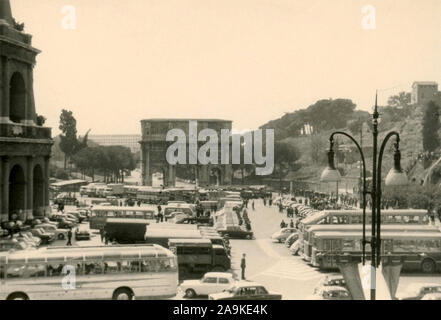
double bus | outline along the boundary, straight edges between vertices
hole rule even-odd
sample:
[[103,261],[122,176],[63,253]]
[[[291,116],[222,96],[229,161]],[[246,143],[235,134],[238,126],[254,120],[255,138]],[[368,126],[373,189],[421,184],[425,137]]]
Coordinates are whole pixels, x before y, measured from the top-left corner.
[[91,209],[90,222],[90,229],[103,229],[108,218],[129,218],[149,220],[155,220],[155,213],[152,209],[144,207],[129,207],[107,206],[95,206]]
[[147,187],[143,186],[144,187],[138,187],[136,193],[136,199],[149,204],[165,204],[168,202],[169,198],[169,192],[160,188]]
[[[317,233],[326,231],[346,233],[347,232],[358,232],[362,234],[362,224],[336,225],[321,225],[311,225],[308,229],[304,231],[302,240],[303,242],[303,249],[302,258],[307,261],[310,261],[312,248],[313,239]],[[431,225],[418,225],[406,224],[396,225],[386,224],[381,227],[382,232],[385,231],[391,231],[407,233],[414,232],[440,232],[440,229],[438,227]],[[366,236],[369,236],[371,232],[371,225],[366,225]]]
[[177,293],[178,277],[177,257],[169,250],[157,245],[136,246],[61,247],[47,248],[31,251],[17,251],[0,255],[0,299],[13,300],[26,300],[30,299],[43,300],[90,299],[101,299],[130,300],[138,298],[154,299],[174,297]]
[[[437,271],[441,271],[441,232],[411,232],[389,231],[382,231],[381,236],[381,255],[382,259],[395,259],[401,261],[403,271],[421,271],[425,273],[433,273]],[[361,232],[320,231],[316,233],[312,241],[312,245],[311,264],[322,269],[335,269],[342,260],[361,261],[362,251],[362,236]],[[366,256],[370,257],[370,245],[366,243]]]

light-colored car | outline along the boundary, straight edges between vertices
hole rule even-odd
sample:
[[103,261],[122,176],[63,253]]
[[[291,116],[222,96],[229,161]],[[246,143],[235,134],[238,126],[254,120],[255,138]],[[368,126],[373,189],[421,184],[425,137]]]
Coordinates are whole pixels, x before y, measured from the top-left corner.
[[285,246],[289,248],[291,247],[293,243],[299,239],[299,233],[297,232],[290,234],[286,240],[285,241]]
[[51,224],[45,224],[47,223],[43,224],[40,224],[35,226],[35,228],[42,228],[45,232],[50,233],[54,233],[56,239],[61,240],[67,239],[67,235],[68,231],[65,229],[59,229]]
[[186,297],[191,298],[201,295],[207,295],[224,291],[234,285],[236,281],[231,273],[215,272],[207,272],[201,279],[197,280],[188,280],[184,281],[180,286],[180,291],[184,293]]
[[420,300],[441,300],[441,293],[430,293],[432,294],[428,294],[424,295],[424,297]]
[[269,292],[265,287],[258,283],[244,280],[245,281],[238,281],[234,286],[219,293],[209,294],[209,300],[282,300],[282,295],[278,293],[273,292]]
[[5,240],[0,240],[0,252],[6,252],[12,250],[17,251],[21,250],[25,250],[30,249],[29,245],[28,245],[23,241],[19,241],[16,239],[3,239]]
[[411,283],[413,284],[409,285],[403,293],[397,294],[397,299],[402,300],[421,300],[425,295],[435,293],[441,293],[441,284],[437,283]]
[[308,297],[307,301],[308,300],[352,300],[351,294],[349,292],[346,288],[338,286],[323,286],[315,292],[312,296]]
[[287,228],[283,228],[276,232],[271,236],[271,238],[274,242],[274,240],[280,243],[283,242],[285,242],[288,237],[293,233],[297,232],[297,229],[288,227]]
[[323,277],[316,286],[314,290],[314,293],[318,292],[324,287],[341,287],[346,288],[346,283],[344,277],[341,275],[328,275],[324,277]]
[[301,239],[297,239],[291,246],[289,249],[292,255],[297,255],[301,252],[302,248],[303,242]]

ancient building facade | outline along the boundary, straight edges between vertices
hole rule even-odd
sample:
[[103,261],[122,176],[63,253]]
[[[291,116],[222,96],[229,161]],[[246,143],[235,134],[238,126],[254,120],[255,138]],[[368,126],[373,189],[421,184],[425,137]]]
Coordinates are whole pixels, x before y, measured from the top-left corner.
[[[209,119],[149,119],[141,121],[142,136],[141,145],[141,154],[142,184],[148,186],[152,186],[152,174],[156,172],[163,173],[163,186],[168,187],[176,186],[176,165],[170,165],[166,159],[166,152],[168,148],[173,142],[167,142],[166,137],[168,132],[173,129],[181,129],[185,134],[187,138],[186,150],[188,159],[189,146],[188,148],[189,126],[190,120],[197,121],[197,134],[204,129],[214,129],[220,138],[222,129],[227,129],[231,131],[232,125],[232,121],[227,120]],[[232,178],[232,166],[229,164],[221,164],[220,159],[217,164],[210,164],[206,165],[196,164],[187,164],[193,171],[197,184],[202,187],[212,184],[224,185],[231,184]],[[200,147],[205,142],[199,142]]]
[[9,0],[0,0],[0,222],[8,221],[15,219],[25,220],[44,215],[49,212],[49,162],[52,144],[51,129],[42,126],[41,120],[36,117],[33,89],[33,69],[36,62],[36,56],[41,52],[32,47],[32,36],[23,32],[21,26],[16,23],[12,16]]

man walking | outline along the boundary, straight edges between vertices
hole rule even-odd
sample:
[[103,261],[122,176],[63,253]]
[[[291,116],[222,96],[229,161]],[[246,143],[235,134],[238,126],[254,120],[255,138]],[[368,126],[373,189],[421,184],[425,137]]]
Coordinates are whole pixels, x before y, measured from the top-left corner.
[[66,245],[68,246],[72,246],[71,240],[72,238],[72,229],[70,228],[67,235],[68,239],[68,240]]
[[246,255],[244,252],[241,260],[241,279],[244,280],[245,280],[245,274],[246,262],[246,258],[245,260]]

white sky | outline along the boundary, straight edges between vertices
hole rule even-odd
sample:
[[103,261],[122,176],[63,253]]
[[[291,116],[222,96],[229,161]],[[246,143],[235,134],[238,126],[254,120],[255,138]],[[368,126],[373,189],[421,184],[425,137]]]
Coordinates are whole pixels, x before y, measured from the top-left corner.
[[[93,134],[140,133],[140,119],[170,117],[231,119],[235,129],[253,129],[288,112],[307,107],[322,98],[351,98],[361,109],[371,110],[376,89],[389,89],[379,92],[379,103],[385,103],[388,96],[399,91],[409,91],[413,80],[440,81],[441,59],[441,1],[437,0],[295,0],[11,0],[13,15],[17,20],[26,24],[25,31],[32,34],[34,46],[43,51],[38,57],[34,75],[34,87],[37,112],[46,116],[54,134],[58,134],[58,120],[62,107],[74,111],[80,135],[90,128]],[[368,3],[376,8],[376,30],[364,30],[361,25],[362,7]],[[77,30],[62,29],[63,5],[76,6]]]

